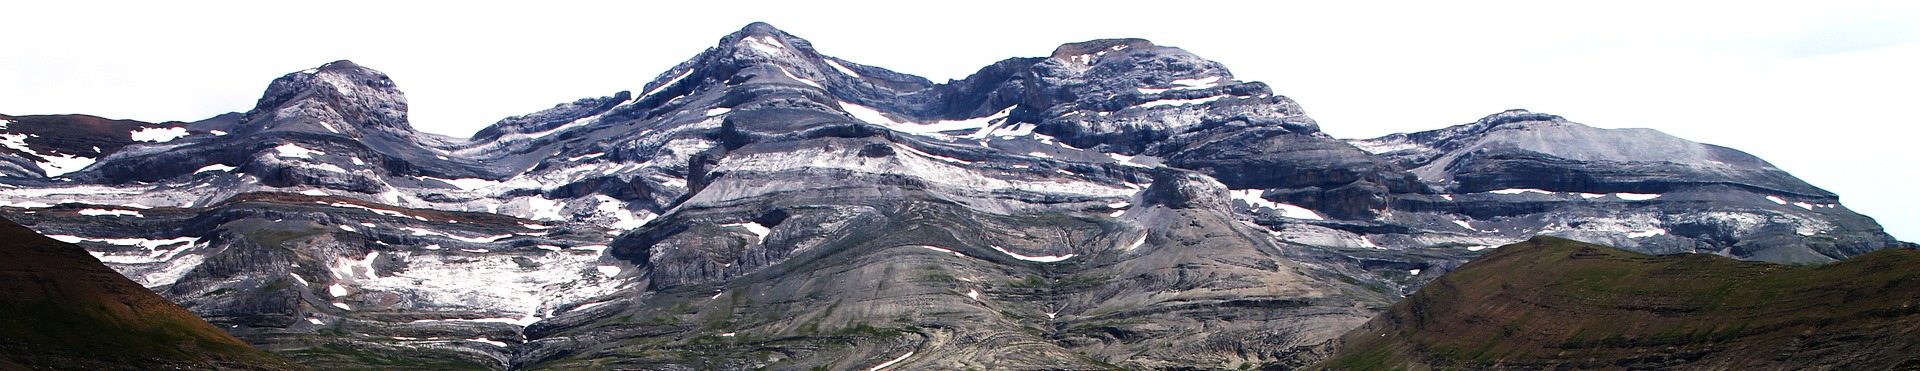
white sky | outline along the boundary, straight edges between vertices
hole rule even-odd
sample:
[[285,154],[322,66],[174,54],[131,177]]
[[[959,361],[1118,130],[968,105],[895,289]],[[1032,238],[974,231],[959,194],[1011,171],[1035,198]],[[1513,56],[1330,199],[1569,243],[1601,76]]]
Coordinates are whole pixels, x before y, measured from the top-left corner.
[[1111,37],[1142,37],[1225,63],[1242,80],[1266,81],[1279,93],[1297,99],[1332,136],[1353,138],[1444,127],[1513,107],[1551,113],[1597,127],[1645,127],[1753,153],[1818,186],[1837,192],[1849,207],[1875,217],[1900,238],[1920,241],[1920,157],[1913,148],[1920,102],[1920,2],[1664,2],[1366,2],[1311,4],[1191,1],[1093,2],[1014,1],[817,3],[729,1],[717,5],[542,1],[521,3],[328,1],[324,2],[122,2],[34,1],[0,5],[0,114],[80,113],[151,121],[192,120],[250,108],[271,78],[342,58],[389,73],[408,95],[416,128],[462,138],[504,116],[532,112],[564,101],[634,89],[753,20],[766,21],[812,42],[824,53],[944,82],[1010,56],[1044,56],[1060,43]]

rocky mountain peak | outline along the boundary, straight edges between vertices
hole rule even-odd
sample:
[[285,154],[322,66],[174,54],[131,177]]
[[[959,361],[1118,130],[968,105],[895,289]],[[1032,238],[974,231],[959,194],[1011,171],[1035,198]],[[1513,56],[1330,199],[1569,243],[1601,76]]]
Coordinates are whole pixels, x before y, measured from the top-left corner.
[[634,98],[635,105],[644,110],[661,106],[676,98],[722,82],[729,86],[773,84],[799,88],[827,89],[827,84],[844,85],[833,80],[852,80],[858,78],[832,73],[835,69],[846,70],[846,65],[830,65],[829,59],[815,51],[810,42],[782,31],[765,22],[755,22],[721,38],[716,45],[659,75],[647,83]]
[[1523,122],[1556,122],[1565,123],[1570,122],[1560,116],[1551,114],[1534,112],[1524,109],[1510,109],[1505,111],[1488,115],[1476,121],[1473,126],[1483,129],[1488,129],[1505,124]]
[[744,26],[739,30],[729,35],[730,36],[753,35],[778,35],[791,37],[791,35],[766,22],[760,21],[755,21]]
[[1151,41],[1135,38],[1120,38],[1118,39],[1100,39],[1063,44],[1056,48],[1050,57],[1084,65],[1091,64],[1092,60],[1111,52],[1115,52],[1130,49],[1143,49],[1155,46]]
[[762,22],[754,22],[722,38],[716,48],[730,51],[737,56],[756,55],[772,59],[819,59],[819,55],[813,50],[810,42],[782,31],[769,24]]
[[245,114],[238,129],[248,131],[288,130],[338,134],[353,137],[363,137],[367,130],[407,133],[414,131],[407,121],[407,101],[391,78],[379,71],[361,66],[349,60],[340,60],[305,70],[289,73],[273,81],[252,110]]

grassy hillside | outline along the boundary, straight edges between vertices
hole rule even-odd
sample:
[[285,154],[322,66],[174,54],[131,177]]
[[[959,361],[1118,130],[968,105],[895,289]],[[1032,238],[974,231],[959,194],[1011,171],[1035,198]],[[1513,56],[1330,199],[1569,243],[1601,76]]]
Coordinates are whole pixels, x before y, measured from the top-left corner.
[[1441,278],[1344,337],[1335,356],[1318,367],[1338,370],[1424,369],[1920,369],[1920,251],[1903,249],[1883,250],[1825,266],[1790,266],[1738,261],[1711,255],[1650,256],[1564,239],[1541,237],[1504,247]]
[[276,370],[300,368],[282,359],[251,347],[169,301],[114,272],[79,247],[47,238],[12,222],[0,219],[0,369],[150,370],[173,369],[211,369]]

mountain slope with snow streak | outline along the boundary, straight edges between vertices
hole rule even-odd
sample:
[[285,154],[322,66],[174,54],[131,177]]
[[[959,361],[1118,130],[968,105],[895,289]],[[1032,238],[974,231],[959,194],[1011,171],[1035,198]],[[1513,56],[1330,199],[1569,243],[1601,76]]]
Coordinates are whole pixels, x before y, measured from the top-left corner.
[[[1369,140],[1333,139],[1295,102],[1190,52],[1136,38],[1065,43],[1048,56],[1009,58],[944,84],[823,54],[812,42],[756,22],[631,89],[507,118],[464,139],[418,133],[406,120],[406,98],[386,74],[343,60],[276,78],[252,110],[185,124],[128,124],[123,145],[82,155],[92,163],[48,178],[40,154],[74,154],[69,134],[11,134],[0,175],[0,215],[83,246],[114,269],[247,340],[302,363],[380,368],[420,364],[484,368],[941,368],[1238,367],[1303,365],[1317,357],[1315,347],[1358,325],[1392,301],[1494,247],[1544,234],[1594,241],[1650,253],[1709,252],[1747,259],[1820,263],[1902,244],[1825,193],[1738,152],[1642,131],[1601,131],[1530,113],[1504,113],[1475,124]],[[1685,161],[1652,163],[1649,154]]]

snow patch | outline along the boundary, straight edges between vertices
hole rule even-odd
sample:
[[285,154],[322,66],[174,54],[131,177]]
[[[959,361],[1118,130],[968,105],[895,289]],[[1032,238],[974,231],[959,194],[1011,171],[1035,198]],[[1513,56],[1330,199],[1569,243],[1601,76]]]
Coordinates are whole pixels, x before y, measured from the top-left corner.
[[1642,201],[1654,199],[1661,197],[1663,195],[1657,194],[1624,193],[1615,193],[1614,196],[1624,200],[1633,201]]
[[236,167],[223,164],[213,164],[202,167],[192,173],[196,174],[213,171],[229,172],[237,168]]
[[627,282],[598,275],[598,266],[603,265],[598,254],[556,253],[518,254],[480,250],[473,254],[413,254],[406,257],[406,269],[382,273],[381,277],[355,278],[352,285],[361,290],[394,294],[414,301],[417,305],[496,313],[495,318],[444,320],[472,322],[494,322],[526,326],[543,319],[542,313],[549,313],[613,293]]
[[138,211],[128,210],[116,210],[94,209],[89,208],[78,211],[79,214],[89,216],[121,216],[144,217],[142,213]]
[[756,36],[754,37],[747,37],[742,39],[742,43],[746,44],[749,48],[771,55],[779,55],[785,53],[785,44],[770,36]]
[[1171,82],[1174,85],[1191,89],[1197,89],[1210,88],[1218,85],[1222,77],[1216,76],[1210,76],[1212,77],[1188,79],[1178,79]]
[[856,72],[832,59],[825,59],[826,63],[831,67],[844,74],[850,76],[857,78],[861,78],[862,76]]
[[755,242],[756,244],[763,243],[765,239],[770,233],[771,230],[757,222],[743,222],[745,223],[722,224],[721,227],[736,227],[745,229],[756,237]]
[[1142,246],[1146,243],[1148,235],[1144,234],[1141,236],[1132,243],[1125,248],[1126,251],[1132,251]]
[[348,290],[343,286],[337,283],[329,286],[328,291],[331,296],[336,297],[340,297],[345,296],[349,294]]
[[807,147],[791,152],[775,154],[750,154],[730,157],[721,164],[721,171],[776,173],[805,168],[840,169],[856,173],[902,175],[915,177],[926,181],[930,186],[976,192],[990,192],[1003,191],[1033,193],[1054,193],[1095,196],[1113,196],[1136,193],[1135,189],[1068,178],[1028,179],[1009,179],[982,173],[971,167],[953,165],[943,160],[914,156],[865,157],[859,155],[859,148]]
[[440,181],[464,190],[478,190],[500,185],[501,182],[483,179],[473,178],[448,179],[431,177],[420,177],[423,179],[430,179]]
[[47,237],[66,243],[78,243],[88,241],[124,246],[133,246],[151,250],[167,246],[189,243],[196,241],[197,237],[180,237],[168,239],[120,238],[98,238],[67,235],[47,235]]
[[337,303],[332,303],[332,306],[336,307],[343,310],[352,310],[350,306],[348,304],[344,303],[340,303],[336,302]]
[[[732,108],[722,107],[707,109],[704,114],[707,117],[712,117],[722,115],[731,112]],[[570,159],[570,161],[577,161],[577,159]]]
[[891,145],[893,148],[915,154],[927,158],[955,164],[970,164],[973,162],[950,157],[931,154],[912,147],[896,143]]
[[[325,203],[325,205],[342,208],[349,208],[365,210],[380,215],[393,217],[410,218],[417,220],[424,221],[428,220],[422,217],[409,215],[401,212],[383,209],[379,209],[353,204],[338,202],[332,203]],[[325,196],[324,191],[320,195]]]
[[816,88],[824,90],[827,89],[822,85],[809,79],[799,77],[783,67],[777,67],[786,77]]
[[[595,152],[567,158],[566,161],[571,162],[575,162],[587,159],[602,157],[606,154],[602,152]],[[713,116],[712,111],[713,110],[709,110],[709,116]]]
[[966,257],[966,255],[949,249],[933,246],[922,245],[920,247],[935,251],[940,252],[951,254],[958,257]]
[[1789,203],[1784,199],[1778,196],[1774,196],[1768,195],[1770,196],[1766,196],[1766,199],[1780,205],[1786,205]]
[[497,323],[510,324],[524,327],[533,323],[537,322],[543,318],[533,316],[524,316],[526,317],[508,318],[503,317],[499,318],[456,319],[440,319],[418,320],[411,321],[410,323],[430,323],[453,322]]
[[479,237],[468,237],[460,236],[445,232],[429,230],[416,227],[405,227],[404,229],[412,232],[412,236],[439,236],[470,243],[490,243],[515,236],[512,234],[499,235]]
[[[933,135],[940,132],[970,129],[976,129],[976,135],[990,126],[1005,120],[1017,106],[1010,106],[995,113],[986,116],[954,120],[944,120],[920,124],[903,124],[891,128],[895,130],[914,134]],[[973,138],[973,133],[968,136]]]
[[610,303],[612,301],[602,301],[600,302],[596,302],[584,304],[575,307],[569,310],[568,312],[583,311]]
[[899,357],[880,364],[866,370],[868,371],[879,371],[903,361],[912,356],[915,352],[911,351]]
[[840,104],[845,112],[857,119],[865,122],[889,127],[900,126],[902,123],[887,117],[884,113],[872,108],[844,101],[841,101]]
[[596,266],[597,271],[602,275],[608,277],[614,277],[618,275],[622,271],[621,267],[617,266],[607,265]]
[[1150,108],[1164,106],[1185,106],[1209,103],[1228,96],[1222,95],[1212,96],[1213,97],[1185,99],[1163,99],[1140,103],[1135,106],[1145,108]]
[[1280,212],[1281,216],[1289,218],[1313,220],[1325,220],[1323,216],[1310,209],[1294,205],[1269,201],[1260,196],[1262,190],[1254,189],[1247,189],[1243,190],[1229,190],[1231,198],[1242,201],[1255,208],[1266,208]]
[[531,219],[542,220],[567,221],[567,218],[560,213],[565,205],[557,201],[548,199],[543,196],[526,197],[528,207],[532,215]]
[[89,166],[95,162],[95,159],[74,156],[62,155],[54,156],[43,156],[47,161],[39,164],[42,169],[51,177],[55,177],[81,170]]
[[138,142],[150,142],[159,143],[171,141],[188,135],[187,130],[183,127],[168,127],[166,128],[146,128],[130,133],[131,139]]
[[1075,257],[1075,254],[1069,254],[1061,256],[1031,256],[1019,254],[1005,249],[998,246],[990,246],[995,250],[1019,260],[1047,263],[1058,262],[1066,260]]
[[[675,77],[632,99],[638,100],[652,95],[668,87],[675,85],[688,76],[694,71],[690,68],[682,72]],[[571,126],[571,124],[565,126]]]
[[1507,195],[1526,193],[1534,193],[1550,195],[1556,194],[1556,192],[1538,189],[1502,189],[1490,191],[1488,193]]
[[56,205],[34,201],[15,202],[7,200],[0,200],[0,206],[22,208],[32,209],[35,208],[45,208],[54,206]]
[[294,158],[311,159],[313,155],[317,154],[324,155],[324,152],[308,149],[294,144],[288,143],[275,147],[274,149],[279,157],[288,158]]
[[616,231],[622,232],[636,229],[652,220],[656,216],[649,213],[644,217],[639,217],[633,212],[626,209],[623,201],[604,195],[595,195],[596,205],[596,211],[616,220],[609,227]]

